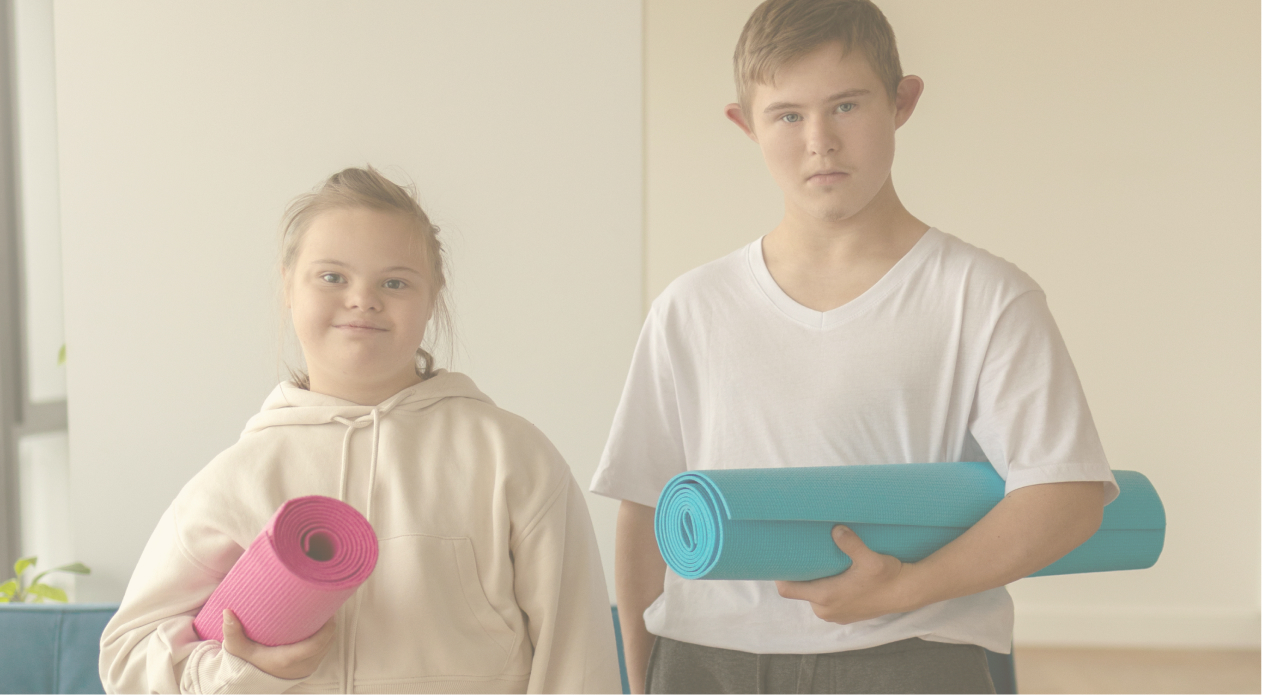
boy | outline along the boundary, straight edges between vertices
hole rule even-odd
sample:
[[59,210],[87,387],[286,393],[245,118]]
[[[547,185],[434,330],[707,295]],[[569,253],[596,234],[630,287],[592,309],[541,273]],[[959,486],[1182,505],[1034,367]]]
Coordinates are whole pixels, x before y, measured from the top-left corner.
[[[1015,266],[920,222],[901,205],[891,182],[895,130],[910,118],[924,85],[917,76],[902,76],[893,31],[870,0],[767,0],[753,12],[739,40],[735,57],[739,101],[726,107],[727,116],[759,146],[784,197],[784,218],[765,238],[680,277],[653,302],[592,490],[620,500],[615,573],[628,671],[634,692],[992,692],[983,649],[1009,651],[1013,608],[1004,586],[1055,561],[1095,533],[1105,505],[1118,493],[1071,362],[1038,286]],[[810,582],[686,581],[666,570],[653,536],[653,505],[670,476],[691,469],[938,462],[988,460],[1006,481],[1007,498],[962,537],[920,562],[908,563],[870,551],[854,533],[838,525],[833,540],[855,563],[846,573]]]

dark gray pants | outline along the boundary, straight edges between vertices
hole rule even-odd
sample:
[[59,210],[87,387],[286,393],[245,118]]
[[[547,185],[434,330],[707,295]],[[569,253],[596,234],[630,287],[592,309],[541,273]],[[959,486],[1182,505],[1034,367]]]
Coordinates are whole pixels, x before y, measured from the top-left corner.
[[978,646],[937,643],[914,638],[860,650],[812,655],[764,655],[702,646],[656,636],[650,656],[646,677],[646,692],[651,693],[995,693],[984,649]]

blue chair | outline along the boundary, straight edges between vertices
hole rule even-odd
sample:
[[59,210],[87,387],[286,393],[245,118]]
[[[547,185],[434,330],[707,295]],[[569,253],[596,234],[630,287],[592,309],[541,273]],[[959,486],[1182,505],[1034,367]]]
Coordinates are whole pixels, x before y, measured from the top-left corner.
[[117,610],[119,604],[0,604],[0,693],[105,693],[98,675],[99,645],[104,627]]
[[[1014,663],[1012,654],[1002,654],[986,650],[988,664],[997,694],[1015,695],[1016,689]],[[617,607],[615,605],[612,609],[614,627],[621,677],[622,689],[624,694],[630,693],[629,683],[624,655]]]

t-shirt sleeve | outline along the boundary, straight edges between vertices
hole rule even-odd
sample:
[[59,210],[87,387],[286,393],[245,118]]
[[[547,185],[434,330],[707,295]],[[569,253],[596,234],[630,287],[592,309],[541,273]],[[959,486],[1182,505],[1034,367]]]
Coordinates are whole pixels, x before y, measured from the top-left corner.
[[1030,485],[1059,482],[1098,481],[1107,482],[1106,504],[1117,496],[1118,488],[1106,458],[1075,368],[1041,291],[1032,290],[1019,295],[1003,310],[996,322],[986,351],[970,421],[970,432],[997,471],[1006,481],[1006,493]]
[[635,349],[628,377],[601,460],[590,487],[593,493],[655,507],[660,492],[670,478],[687,470],[675,370],[672,362],[663,303],[660,299],[649,312]]

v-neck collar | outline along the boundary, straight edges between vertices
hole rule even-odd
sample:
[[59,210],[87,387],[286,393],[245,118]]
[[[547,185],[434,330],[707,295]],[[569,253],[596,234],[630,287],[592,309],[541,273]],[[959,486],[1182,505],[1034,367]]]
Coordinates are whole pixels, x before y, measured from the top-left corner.
[[930,228],[922,236],[879,280],[859,296],[834,309],[821,312],[802,305],[785,293],[772,276],[766,265],[762,244],[765,236],[756,240],[747,247],[746,260],[755,282],[761,291],[781,313],[793,320],[811,328],[828,329],[841,324],[878,302],[903,282],[907,275],[920,265],[933,249],[940,245],[944,234],[935,228]]

